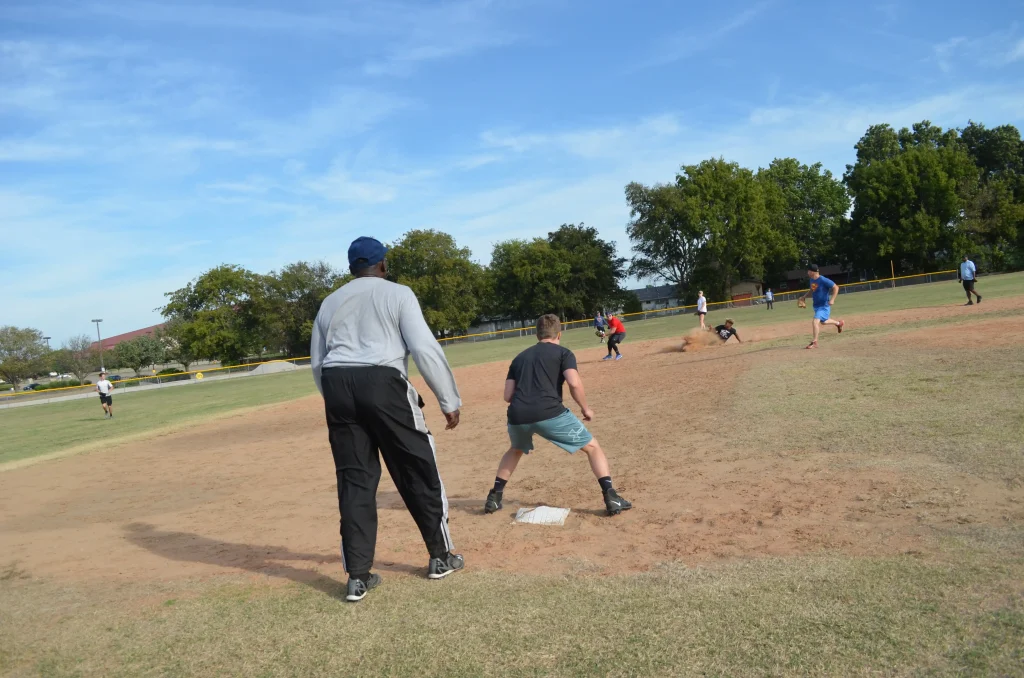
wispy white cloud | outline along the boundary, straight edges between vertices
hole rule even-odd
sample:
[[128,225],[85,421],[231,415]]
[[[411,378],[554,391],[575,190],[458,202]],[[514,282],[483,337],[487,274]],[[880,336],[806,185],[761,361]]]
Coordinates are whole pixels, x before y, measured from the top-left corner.
[[769,0],[764,0],[738,13],[719,25],[700,31],[689,30],[676,34],[666,41],[649,57],[640,64],[637,68],[647,68],[661,66],[691,57],[712,48],[722,42],[724,38],[749,24],[761,15],[773,3]]
[[255,118],[242,124],[241,128],[252,137],[248,151],[255,155],[262,154],[288,156],[308,150],[326,141],[348,138],[365,132],[396,112],[413,106],[415,102],[403,97],[364,88],[347,87],[337,89],[295,115],[276,119],[263,119]]
[[1024,60],[1024,38],[1018,40],[1014,46],[1009,50],[1006,56],[1006,61],[1009,63]]
[[482,133],[480,138],[485,147],[502,149],[515,153],[523,153],[538,149],[566,153],[585,158],[594,158],[620,154],[652,141],[676,135],[682,128],[676,115],[665,114],[642,119],[632,124],[574,130],[551,133],[515,133],[507,131],[489,130]]
[[57,160],[64,160],[83,156],[83,149],[73,146],[48,143],[40,143],[32,141],[8,140],[0,139],[0,162],[17,162],[21,163],[42,162],[49,162]]
[[934,54],[936,62],[942,72],[948,72],[951,68],[951,60],[961,46],[966,42],[966,38],[959,36],[945,41],[939,44],[934,47]]
[[1019,33],[1017,24],[1013,23],[1008,28],[999,30],[983,36],[970,38],[963,36],[952,37],[933,46],[932,51],[932,59],[943,73],[948,73],[958,68],[980,65],[990,68],[1001,68],[1024,58],[1024,39],[1018,37]]
[[405,30],[388,46],[383,54],[366,62],[363,67],[364,73],[375,76],[406,76],[411,74],[419,64],[508,45],[518,40],[519,36],[501,22],[503,6],[491,0],[461,0],[457,2],[436,5],[420,4],[403,7],[395,11],[402,15],[400,21]]
[[332,34],[355,35],[380,29],[371,21],[372,13],[361,14],[355,11],[303,12],[296,10],[282,10],[231,5],[134,2],[97,3],[66,7],[58,13],[74,17],[89,15],[135,23],[177,25],[188,27],[221,30],[241,30],[272,33],[287,32],[307,34]]

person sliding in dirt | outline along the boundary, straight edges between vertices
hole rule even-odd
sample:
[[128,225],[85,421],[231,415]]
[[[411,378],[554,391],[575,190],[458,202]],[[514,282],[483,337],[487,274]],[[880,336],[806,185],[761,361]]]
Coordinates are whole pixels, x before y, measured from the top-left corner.
[[742,343],[742,341],[739,337],[737,332],[734,327],[734,321],[731,319],[726,319],[724,324],[714,327],[713,330],[719,337],[723,343],[727,342],[730,338],[735,337],[738,343]]

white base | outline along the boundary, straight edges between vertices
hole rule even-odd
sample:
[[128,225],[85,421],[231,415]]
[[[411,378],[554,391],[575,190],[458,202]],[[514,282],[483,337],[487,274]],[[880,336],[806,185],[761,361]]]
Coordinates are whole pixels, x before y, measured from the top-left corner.
[[554,525],[559,526],[564,525],[565,520],[570,512],[570,508],[558,508],[546,506],[541,506],[534,508],[520,508],[517,512],[515,519],[516,522],[527,524]]

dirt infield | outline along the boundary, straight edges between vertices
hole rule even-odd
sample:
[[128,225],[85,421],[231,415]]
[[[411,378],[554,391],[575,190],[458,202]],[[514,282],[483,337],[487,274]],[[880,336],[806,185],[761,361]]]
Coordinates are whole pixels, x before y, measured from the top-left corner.
[[[809,323],[800,322],[740,332],[745,343],[711,346],[694,354],[674,352],[675,340],[623,345],[624,361],[602,364],[598,348],[578,353],[591,403],[599,416],[591,428],[608,452],[616,485],[637,508],[614,519],[604,518],[599,489],[582,456],[571,457],[546,444],[524,461],[506,491],[504,512],[486,517],[480,509],[506,442],[501,389],[507,364],[489,364],[456,371],[465,404],[460,428],[446,433],[435,403],[428,404],[428,422],[437,429],[438,459],[451,503],[451,532],[469,567],[532,572],[590,571],[601,573],[644,570],[669,559],[690,563],[749,556],[804,554],[829,549],[855,554],[925,552],[931,529],[964,522],[992,524],[1024,520],[1019,490],[998,481],[950,473],[935,481],[889,469],[844,467],[814,449],[740,450],[728,440],[734,396],[744,388],[742,375],[763,362],[807,360],[802,348]],[[322,574],[340,579],[335,481],[320,399],[313,397],[205,424],[186,431],[0,474],[0,554],[33,575],[69,580],[97,578],[167,579],[246,571],[309,583]],[[422,574],[427,557],[414,525],[386,474],[379,491],[380,525],[377,560],[382,571]],[[1013,314],[967,324],[872,337],[869,342],[911,341],[950,348],[1021,344],[1024,319]],[[517,507],[540,504],[573,508],[565,528],[514,525],[510,519]],[[943,307],[859,317],[849,327],[908,323],[961,315],[966,309]],[[992,301],[992,310],[1024,309],[1024,298]],[[757,343],[794,335],[793,345],[757,347]],[[824,336],[819,354],[840,349]],[[925,517],[914,506],[928,505]]]

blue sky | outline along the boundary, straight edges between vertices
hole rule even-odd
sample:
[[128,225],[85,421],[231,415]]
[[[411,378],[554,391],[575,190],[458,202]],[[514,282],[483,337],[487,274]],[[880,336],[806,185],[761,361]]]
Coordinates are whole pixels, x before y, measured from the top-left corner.
[[415,227],[449,231],[485,264],[495,240],[543,235],[565,222],[587,222],[627,253],[625,183],[670,181],[679,165],[718,155],[756,168],[788,154],[841,174],[866,126],[885,121],[900,127],[925,118],[946,125],[1024,123],[1024,9],[1019,2],[720,2],[534,0],[437,2],[176,2],[5,0],[0,6],[0,251],[4,252],[0,323],[36,327],[58,340],[93,329],[88,319],[103,316],[106,336],[158,322],[162,296],[217,263],[237,263],[264,273],[296,260],[324,258],[343,268],[349,240],[366,233],[388,241]]

